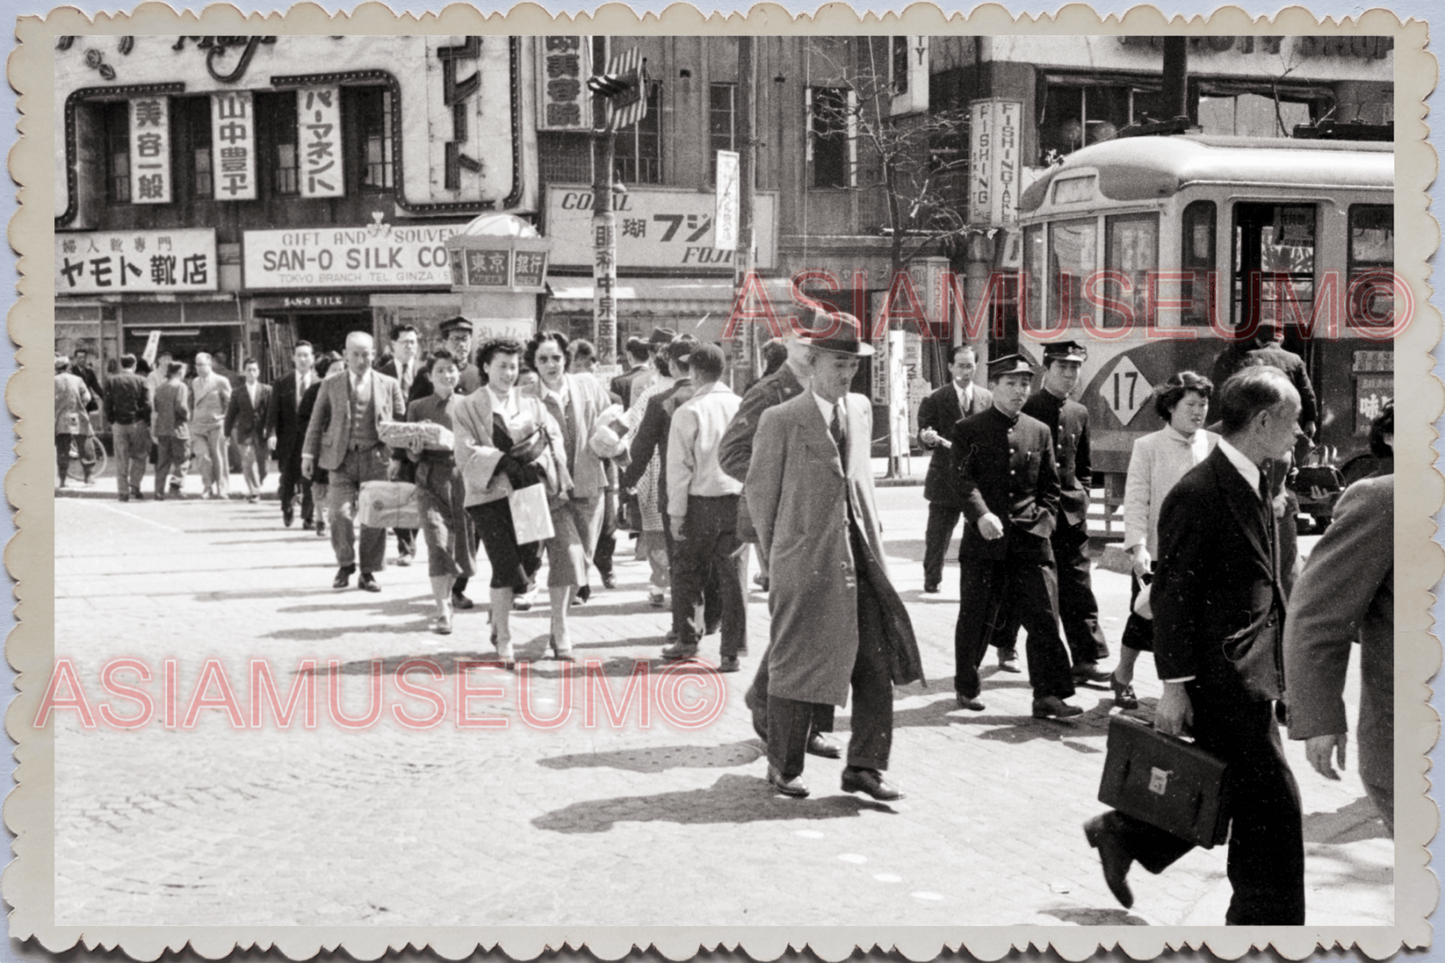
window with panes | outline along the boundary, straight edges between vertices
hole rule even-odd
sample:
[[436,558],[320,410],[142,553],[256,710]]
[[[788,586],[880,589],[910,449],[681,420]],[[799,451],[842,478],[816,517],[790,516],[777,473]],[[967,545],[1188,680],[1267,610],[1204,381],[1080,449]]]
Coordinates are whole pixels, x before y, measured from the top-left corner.
[[662,182],[662,151],[661,84],[651,82],[648,86],[646,116],[639,122],[617,132],[615,146],[615,169],[617,178],[623,183],[639,183],[656,184]]
[[709,163],[709,183],[716,183],[717,150],[736,151],[736,111],[737,85],[732,83],[712,83],[709,92],[709,130],[710,140]]
[[104,104],[102,108],[102,131],[105,148],[107,197],[110,202],[125,203],[131,200],[130,185],[129,111],[128,102],[123,100]]

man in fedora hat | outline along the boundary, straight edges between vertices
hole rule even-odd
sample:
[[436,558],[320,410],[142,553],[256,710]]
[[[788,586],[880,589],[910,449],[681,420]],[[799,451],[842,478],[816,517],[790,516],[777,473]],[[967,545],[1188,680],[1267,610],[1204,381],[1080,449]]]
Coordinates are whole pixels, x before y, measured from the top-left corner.
[[[1045,425],[1022,412],[1034,374],[1029,361],[1014,353],[992,360],[988,367],[993,406],[958,423],[954,432],[954,461],[967,520],[961,557],[960,613],[955,632],[955,690],[958,707],[981,712],[979,665],[992,635],[1015,630],[1015,618],[1027,631],[1027,659],[1033,695],[1032,715],[1037,718],[1065,718],[1081,714],[1082,709],[1062,701],[1074,693],[1067,652],[1059,632],[1056,574],[1050,540],[1060,499],[1052,436]],[[1012,644],[1013,638],[1003,638],[998,644]]]
[[1072,674],[1075,682],[1104,682],[1110,675],[1098,667],[1098,660],[1108,656],[1108,647],[1099,623],[1098,605],[1092,589],[1091,564],[1086,552],[1088,537],[1087,515],[1092,477],[1088,409],[1069,397],[1079,382],[1082,363],[1087,359],[1087,348],[1072,340],[1045,345],[1043,353],[1044,372],[1040,387],[1023,406],[1022,413],[1043,423],[1051,432],[1060,487],[1059,505],[1051,540],[1058,582],[1058,607],[1072,662]]
[[817,704],[846,705],[851,690],[854,702],[847,765],[841,778],[844,792],[863,792],[885,802],[904,795],[883,777],[891,752],[894,686],[922,678],[921,660],[908,615],[888,577],[875,501],[870,453],[872,421],[870,400],[848,390],[861,358],[873,354],[870,346],[858,340],[857,319],[839,314],[831,329],[806,338],[810,390],[761,414],[744,491],[764,551],[770,560],[771,645],[768,651],[767,725],[768,781],[778,792],[799,798],[810,791],[800,780]]

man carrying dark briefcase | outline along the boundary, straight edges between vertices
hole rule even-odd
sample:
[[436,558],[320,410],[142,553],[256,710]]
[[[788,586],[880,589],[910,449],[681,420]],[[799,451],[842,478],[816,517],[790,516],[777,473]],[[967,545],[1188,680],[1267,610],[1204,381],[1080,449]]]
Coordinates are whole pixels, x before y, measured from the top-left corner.
[[[1161,553],[1151,596],[1156,664],[1165,688],[1156,713],[1156,727],[1167,736],[1191,731],[1199,748],[1226,764],[1224,814],[1231,822],[1227,872],[1233,891],[1225,922],[1232,925],[1302,925],[1305,921],[1302,815],[1298,787],[1283,754],[1273,702],[1282,698],[1284,685],[1281,651],[1285,606],[1280,574],[1279,536],[1266,477],[1258,466],[1290,452],[1298,433],[1299,395],[1285,375],[1270,367],[1253,367],[1232,376],[1218,391],[1224,435],[1214,452],[1182,478],[1163,503],[1159,528]],[[1087,841],[1098,850],[1107,884],[1124,907],[1133,903],[1126,875],[1135,860],[1156,875],[1190,850],[1196,843],[1134,817],[1112,810],[1084,824]]]

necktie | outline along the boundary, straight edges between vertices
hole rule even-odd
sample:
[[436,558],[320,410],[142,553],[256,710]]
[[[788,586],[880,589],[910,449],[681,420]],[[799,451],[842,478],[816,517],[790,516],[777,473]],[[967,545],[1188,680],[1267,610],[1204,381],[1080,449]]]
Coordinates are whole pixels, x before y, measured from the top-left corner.
[[847,449],[847,439],[841,415],[841,404],[835,404],[833,408],[833,414],[830,428],[830,432],[839,452],[840,458],[846,472],[848,454]]

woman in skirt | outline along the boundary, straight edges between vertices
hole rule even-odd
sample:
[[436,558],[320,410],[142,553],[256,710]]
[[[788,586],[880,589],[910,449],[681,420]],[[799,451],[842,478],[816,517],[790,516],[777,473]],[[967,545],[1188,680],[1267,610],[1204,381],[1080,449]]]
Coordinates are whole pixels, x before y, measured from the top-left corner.
[[[452,447],[428,444],[417,437],[408,448],[407,456],[416,466],[416,482],[420,504],[422,526],[428,550],[428,570],[437,609],[430,628],[439,634],[451,635],[453,615],[452,594],[458,579],[468,579],[476,573],[472,523],[464,504],[464,487]],[[454,429],[453,411],[464,400],[454,392],[461,376],[458,360],[448,349],[433,352],[426,369],[434,394],[411,402],[407,411],[407,422],[436,424],[449,431]]]
[[[565,459],[561,429],[538,398],[522,394],[516,387],[523,346],[514,340],[492,340],[482,346],[476,359],[484,381],[483,387],[462,399],[453,409],[455,460],[464,482],[464,502],[491,565],[490,602],[493,641],[500,659],[510,662],[514,657],[509,620],[514,595],[526,591],[540,569],[546,540],[531,540],[520,544],[509,501],[510,494],[540,483],[544,488],[550,510],[565,500],[572,486]],[[558,658],[572,659],[570,650],[557,652]]]

